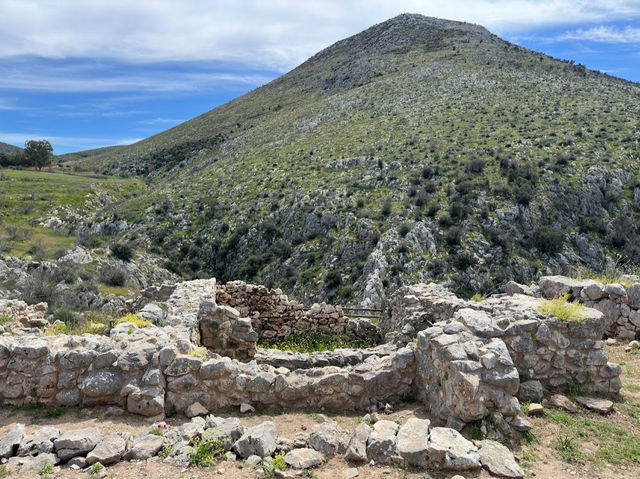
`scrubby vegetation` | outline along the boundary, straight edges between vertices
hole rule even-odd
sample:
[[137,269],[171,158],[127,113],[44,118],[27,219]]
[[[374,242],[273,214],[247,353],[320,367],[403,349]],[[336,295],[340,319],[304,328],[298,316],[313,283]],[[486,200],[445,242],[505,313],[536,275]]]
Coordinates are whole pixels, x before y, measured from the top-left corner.
[[129,147],[71,158],[70,168],[143,176],[151,191],[117,206],[117,215],[135,225],[133,234],[149,240],[152,250],[168,258],[166,267],[187,277],[214,276],[221,281],[240,279],[279,287],[305,301],[323,299],[348,302],[359,298],[367,284],[381,290],[420,280],[450,281],[467,298],[511,279],[527,283],[548,266],[560,271],[576,260],[595,270],[605,266],[605,255],[623,268],[638,262],[640,199],[637,165],[640,106],[628,100],[640,91],[640,86],[504,42],[483,29],[468,24],[448,23],[421,25],[420,21],[395,19],[327,49],[282,78],[184,124]]
[[578,302],[571,302],[569,293],[565,295],[560,296],[551,300],[541,299],[537,310],[542,313],[556,318],[566,322],[579,322],[584,320],[587,308]]
[[313,332],[302,334],[293,334],[284,339],[276,341],[272,341],[260,338],[257,345],[264,348],[276,349],[294,352],[307,353],[321,351],[331,351],[342,348],[366,348],[374,346],[362,340],[353,339],[345,336],[331,335]]

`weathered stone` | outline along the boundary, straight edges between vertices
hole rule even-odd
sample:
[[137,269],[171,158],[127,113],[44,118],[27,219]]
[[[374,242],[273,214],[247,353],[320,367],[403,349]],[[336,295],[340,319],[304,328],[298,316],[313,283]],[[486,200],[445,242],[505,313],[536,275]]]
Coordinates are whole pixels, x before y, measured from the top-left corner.
[[519,479],[524,478],[524,473],[515,460],[513,455],[508,448],[497,442],[489,440],[485,440],[480,443],[479,453],[481,465],[492,474],[496,476],[508,478]]
[[233,448],[240,457],[245,458],[255,454],[261,457],[269,456],[276,450],[276,441],[277,433],[276,426],[272,421],[268,421],[256,426],[247,429],[234,445]]
[[60,436],[60,432],[58,429],[51,427],[44,427],[29,435],[24,436],[24,437],[18,448],[17,455],[20,456],[35,455],[49,453],[53,452],[53,441]]
[[430,464],[437,468],[460,471],[480,469],[481,465],[477,447],[467,440],[458,432],[449,428],[436,427],[431,429],[427,456]]
[[543,414],[544,410],[543,406],[541,404],[537,403],[530,403],[528,408],[527,413],[530,416],[539,416]]
[[383,463],[389,460],[395,454],[396,436],[400,426],[394,422],[386,420],[382,420],[375,423],[367,441],[367,457],[376,461],[376,463]]
[[76,456],[84,455],[89,452],[102,440],[102,436],[99,430],[94,427],[68,431],[60,435],[60,437],[54,440],[54,449],[61,460],[64,461]]
[[120,461],[126,450],[127,440],[124,436],[129,436],[119,433],[115,433],[107,436],[99,442],[93,450],[87,455],[86,460],[87,464],[91,465],[99,462],[104,465],[109,465]]
[[606,399],[581,396],[577,396],[579,397],[575,397],[575,401],[588,409],[592,410],[601,414],[607,414],[613,411],[614,405],[612,401]]
[[255,408],[249,404],[245,403],[242,403],[240,406],[240,413],[243,414],[249,414],[255,412]]
[[17,423],[1,441],[0,439],[0,458],[8,458],[13,456],[17,453],[19,446],[23,440],[25,431],[24,425]]
[[208,412],[208,411],[201,403],[197,402],[192,404],[186,409],[185,414],[188,418],[192,418],[198,416],[203,416],[209,413]]
[[539,381],[535,380],[530,380],[524,382],[520,384],[518,391],[518,400],[526,402],[539,402],[543,400],[544,390],[542,385]]
[[349,461],[363,462],[367,460],[367,442],[371,432],[371,427],[365,423],[361,423],[356,428],[350,439],[345,455],[345,459]]
[[159,452],[163,445],[164,438],[161,436],[154,435],[152,434],[145,433],[137,436],[134,440],[130,448],[125,455],[125,460],[145,460],[156,455]]
[[341,432],[337,425],[333,422],[324,422],[313,427],[310,432],[308,441],[309,447],[321,452],[324,456],[329,457],[334,455],[339,451]]
[[408,465],[415,466],[426,467],[430,421],[414,418],[409,418],[405,424],[401,426],[398,432],[396,440],[396,449],[398,454],[403,457]]
[[567,411],[573,413],[577,412],[578,410],[577,406],[570,400],[565,396],[561,394],[555,394],[548,397],[545,401],[545,405],[551,406],[558,407]]
[[318,466],[322,463],[323,458],[322,454],[313,449],[307,448],[303,448],[301,449],[294,449],[286,453],[284,457],[286,464],[295,469],[303,470]]
[[634,283],[628,288],[627,293],[628,299],[628,303],[630,307],[636,309],[640,309],[640,283]]
[[124,377],[122,373],[110,371],[96,371],[89,374],[83,381],[81,387],[83,393],[90,397],[101,397],[113,395],[120,390],[124,381]]

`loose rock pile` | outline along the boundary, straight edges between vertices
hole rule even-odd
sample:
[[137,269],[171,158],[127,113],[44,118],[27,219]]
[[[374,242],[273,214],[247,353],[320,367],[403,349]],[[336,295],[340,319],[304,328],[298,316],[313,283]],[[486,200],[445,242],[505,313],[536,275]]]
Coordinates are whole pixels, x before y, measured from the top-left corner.
[[432,427],[429,420],[411,418],[401,425],[388,420],[378,420],[371,426],[363,422],[353,431],[343,430],[334,422],[328,420],[313,427],[308,433],[297,433],[293,439],[278,436],[276,424],[270,421],[251,427],[245,427],[237,417],[224,418],[211,415],[195,418],[174,429],[161,422],[152,428],[133,435],[126,433],[115,433],[103,436],[98,428],[93,427],[62,432],[52,427],[44,427],[26,435],[23,424],[17,424],[0,442],[0,458],[7,459],[9,467],[21,466],[21,472],[37,471],[45,464],[66,464],[78,469],[99,463],[107,467],[121,461],[145,460],[157,455],[184,468],[194,462],[198,444],[211,443],[227,461],[245,460],[250,465],[270,464],[275,453],[284,454],[284,461],[291,468],[301,470],[316,467],[334,456],[343,456],[345,460],[355,464],[390,464],[456,472],[477,470],[483,467],[493,474],[510,478],[523,478],[523,472],[508,449],[497,442],[485,440],[473,443],[451,428]]
[[[0,317],[4,317],[11,321],[14,321],[23,327],[30,328],[44,328],[48,326],[49,322],[46,318],[48,304],[44,302],[33,305],[28,305],[24,301],[14,300],[0,299]],[[4,325],[0,325],[0,333],[6,329]]]

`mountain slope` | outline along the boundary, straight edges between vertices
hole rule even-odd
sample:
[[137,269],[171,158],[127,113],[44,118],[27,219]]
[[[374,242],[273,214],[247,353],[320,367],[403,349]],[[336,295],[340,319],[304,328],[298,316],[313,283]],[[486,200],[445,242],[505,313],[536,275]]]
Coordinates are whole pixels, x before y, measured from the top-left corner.
[[12,154],[10,155],[21,153],[22,149],[16,146],[0,142],[0,154]]
[[509,278],[527,282],[541,272],[568,271],[580,266],[598,269],[639,261],[637,227],[640,214],[639,148],[640,86],[504,42],[480,26],[403,14],[327,48],[287,74],[266,85],[194,119],[134,145],[74,162],[77,166],[105,172],[146,175],[150,192],[120,205],[115,213],[132,224],[132,234],[169,258],[169,266],[186,275],[215,275],[221,280],[242,278],[278,285],[304,299],[340,298],[343,302],[380,303],[384,291],[407,282],[430,279],[449,280],[459,293],[485,292]]

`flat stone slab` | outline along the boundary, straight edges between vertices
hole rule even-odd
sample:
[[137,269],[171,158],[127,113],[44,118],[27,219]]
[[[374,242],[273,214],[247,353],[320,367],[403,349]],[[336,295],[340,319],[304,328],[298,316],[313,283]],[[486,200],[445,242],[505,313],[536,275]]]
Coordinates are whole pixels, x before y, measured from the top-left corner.
[[306,448],[301,448],[299,449],[294,449],[288,452],[284,457],[286,464],[295,469],[299,469],[301,470],[315,467],[323,463],[323,455],[314,449]]
[[455,471],[477,470],[481,468],[480,458],[477,447],[471,442],[466,439],[457,431],[453,429],[441,427],[436,427],[431,429],[427,454],[430,465],[437,468]]
[[276,442],[277,432],[275,423],[268,421],[248,429],[244,433],[233,446],[235,451],[241,458],[246,458],[252,455],[256,455],[260,457],[270,456],[276,450]]
[[396,449],[398,454],[403,457],[408,464],[412,466],[426,466],[426,460],[428,444],[430,421],[416,418],[410,418],[398,431],[396,442]]
[[614,407],[614,403],[611,401],[606,399],[580,396],[575,398],[577,403],[589,409],[602,414],[607,414],[613,411]]
[[516,479],[522,479],[524,476],[524,472],[517,463],[511,451],[506,447],[495,441],[485,440],[480,443],[479,453],[481,465],[493,475],[501,477]]
[[63,462],[76,456],[84,455],[89,452],[102,440],[102,436],[99,430],[94,427],[75,430],[67,431],[54,441],[54,446],[56,453]]
[[578,406],[565,396],[561,394],[554,394],[545,400],[544,404],[547,406],[552,406],[560,408],[572,413],[576,413],[578,410]]
[[367,455],[369,459],[373,460],[377,463],[382,463],[390,459],[395,452],[396,436],[400,426],[394,422],[386,420],[382,420],[375,423],[367,442]]

